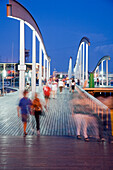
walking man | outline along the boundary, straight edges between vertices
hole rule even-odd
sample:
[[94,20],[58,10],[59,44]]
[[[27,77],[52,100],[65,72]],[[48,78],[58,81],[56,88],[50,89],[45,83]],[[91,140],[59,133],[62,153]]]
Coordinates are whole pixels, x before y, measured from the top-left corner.
[[26,130],[28,117],[30,112],[30,108],[32,104],[31,100],[27,97],[28,93],[27,89],[26,91],[25,89],[23,93],[23,98],[20,99],[19,104],[17,108],[18,118],[20,115],[19,111],[20,112],[21,109],[21,115],[23,124],[24,136],[26,136],[27,135]]

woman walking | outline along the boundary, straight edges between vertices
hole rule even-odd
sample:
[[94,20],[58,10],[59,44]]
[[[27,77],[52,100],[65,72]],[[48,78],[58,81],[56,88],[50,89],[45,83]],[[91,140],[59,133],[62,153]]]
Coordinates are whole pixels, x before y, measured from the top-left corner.
[[60,92],[61,95],[63,87],[63,83],[62,79],[60,79],[58,84]]
[[75,82],[73,78],[72,80],[71,86],[72,90],[73,94],[74,93],[75,87]]
[[32,103],[32,107],[33,109],[36,122],[37,131],[37,135],[40,135],[40,117],[42,110],[42,106],[38,97],[37,98],[37,93],[35,93],[35,97]]
[[57,82],[56,79],[53,83],[52,81],[52,96],[54,100],[56,98],[57,90]]
[[48,107],[48,103],[51,93],[51,89],[48,85],[47,82],[45,86],[43,86],[43,92],[45,99],[46,107],[45,105],[47,111]]

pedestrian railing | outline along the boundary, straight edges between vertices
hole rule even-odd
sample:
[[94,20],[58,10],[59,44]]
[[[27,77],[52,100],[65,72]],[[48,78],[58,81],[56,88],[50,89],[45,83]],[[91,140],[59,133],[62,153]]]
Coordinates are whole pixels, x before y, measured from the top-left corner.
[[76,85],[76,89],[79,93],[79,94],[87,99],[86,101],[89,106],[91,107],[95,114],[97,114],[101,119],[104,125],[109,132],[110,135],[111,133],[111,122],[112,124],[111,119],[111,110],[105,105],[97,99],[90,94],[80,87],[81,86]]

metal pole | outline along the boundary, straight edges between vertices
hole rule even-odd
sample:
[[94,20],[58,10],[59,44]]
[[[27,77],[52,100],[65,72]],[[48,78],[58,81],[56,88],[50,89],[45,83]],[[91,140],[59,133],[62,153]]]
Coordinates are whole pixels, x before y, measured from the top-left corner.
[[39,49],[39,85],[41,88],[42,84],[42,53],[41,42],[40,40]]
[[108,60],[106,60],[106,84],[108,87]]
[[103,60],[101,64],[101,69],[102,81],[102,87],[103,85]]
[[50,60],[49,62],[49,79],[50,77]]
[[12,63],[11,65],[11,88],[12,86]]
[[36,91],[36,41],[35,30],[33,30],[33,34],[32,39],[33,43],[32,44],[32,96],[33,98]]
[[13,87],[15,87],[15,63],[14,65],[14,78],[13,83]]
[[13,68],[12,70],[13,64],[13,54],[14,44],[12,42],[12,58],[11,71],[11,86],[14,86],[13,83],[14,80],[12,80],[13,75],[12,72]]
[[48,58],[47,60],[47,82],[48,80]]
[[[95,81],[96,79],[96,71],[95,69],[94,75]],[[97,85],[97,80],[96,82],[96,87]],[[94,83],[95,83],[95,82],[94,81]]]
[[80,45],[79,58],[80,56],[80,86],[81,84],[81,50],[82,50]]
[[84,45],[85,43],[83,41],[83,54],[82,52],[83,56],[83,87],[84,85]]
[[43,68],[44,66],[43,73],[43,78],[45,81],[45,52],[44,54],[44,64]]
[[[98,80],[99,78],[99,65],[98,67]],[[100,82],[99,80],[99,84],[100,86]]]
[[88,44],[86,44],[86,78],[88,84]]
[[4,76],[5,68],[5,64],[3,64],[3,70],[2,79],[2,83],[3,95],[4,97]]
[[77,58],[77,62],[76,69],[77,75],[77,79],[79,79],[79,59],[78,61],[79,57],[79,51],[78,49]]
[[26,70],[25,65],[25,47],[24,32],[24,21],[22,20],[20,20],[20,65],[18,69],[20,70],[19,79],[19,95],[20,99],[22,96],[23,90],[24,92],[25,84],[25,68]]

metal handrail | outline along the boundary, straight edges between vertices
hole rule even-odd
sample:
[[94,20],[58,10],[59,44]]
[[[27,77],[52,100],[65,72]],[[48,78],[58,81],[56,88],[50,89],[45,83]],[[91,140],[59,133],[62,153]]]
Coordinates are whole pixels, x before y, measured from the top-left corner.
[[106,128],[110,129],[108,128],[110,128],[109,121],[109,114],[111,114],[111,110],[105,105],[97,99],[90,94],[80,87],[81,86],[76,85],[76,89],[80,94],[81,92],[83,96],[84,94],[86,98],[87,96],[88,102],[88,103],[92,109],[92,111],[93,109],[95,113],[98,114],[99,117],[101,115],[102,122],[104,119],[104,114],[106,114],[106,119],[107,123],[106,124]]
[[94,104],[98,104],[97,105],[102,107],[102,108],[106,110],[109,109],[109,108],[97,99],[90,94],[80,87],[81,86],[76,85],[76,86],[84,95],[85,93],[85,97],[86,96],[94,102],[96,103]]

